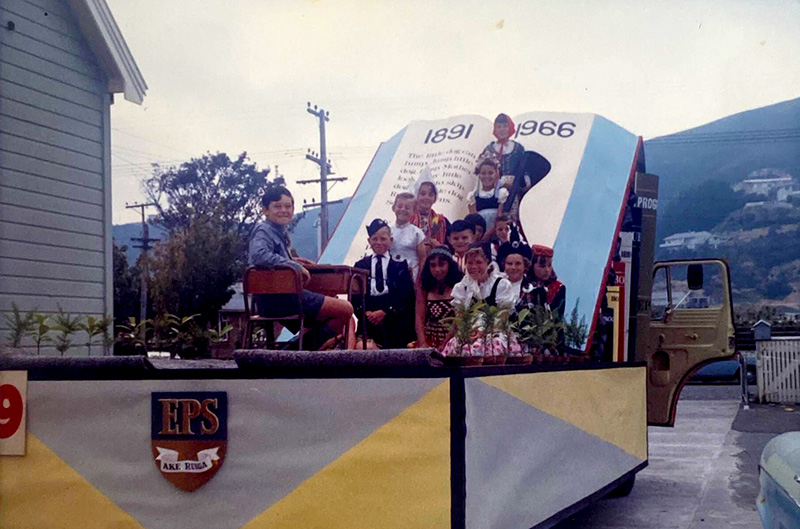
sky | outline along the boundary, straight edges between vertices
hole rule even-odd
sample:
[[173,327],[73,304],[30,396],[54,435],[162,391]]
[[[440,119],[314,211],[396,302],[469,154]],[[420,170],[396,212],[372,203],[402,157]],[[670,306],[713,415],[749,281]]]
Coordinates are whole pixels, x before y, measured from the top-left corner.
[[144,200],[140,182],[152,173],[151,164],[175,165],[208,152],[227,152],[232,158],[245,150],[259,167],[276,169],[285,177],[298,203],[319,199],[319,184],[301,186],[295,181],[318,177],[318,167],[304,158],[308,148],[319,149],[318,120],[306,112],[307,101],[330,112],[327,128],[328,152],[336,175],[349,178],[329,189],[332,200],[351,195],[381,142],[387,140],[412,121],[478,113],[491,119],[500,111],[513,115],[530,111],[589,112],[599,114],[646,139],[694,127],[737,112],[800,97],[800,0],[607,1],[539,0],[470,1],[280,0],[106,0],[149,87],[142,106],[125,101],[120,93],[112,107],[113,220],[115,224],[140,220],[125,204]]

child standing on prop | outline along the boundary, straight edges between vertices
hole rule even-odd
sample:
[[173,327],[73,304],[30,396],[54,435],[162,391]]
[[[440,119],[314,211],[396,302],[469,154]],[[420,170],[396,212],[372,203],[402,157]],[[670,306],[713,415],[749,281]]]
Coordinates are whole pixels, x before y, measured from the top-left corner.
[[436,202],[438,191],[432,177],[430,169],[426,166],[422,171],[420,176],[415,185],[416,203],[416,210],[410,222],[421,229],[426,236],[425,243],[427,252],[446,243],[446,238],[449,222],[445,216],[434,211],[432,205]]
[[566,302],[566,288],[564,284],[558,281],[556,274],[552,266],[554,252],[552,248],[546,246],[533,244],[531,248],[533,253],[533,263],[529,273],[529,278],[534,288],[533,295],[533,302],[538,305],[543,305],[556,313],[562,320],[564,315]]
[[426,256],[425,235],[422,230],[410,222],[416,208],[414,195],[407,192],[397,194],[392,208],[395,215],[395,223],[390,227],[393,239],[391,250],[393,254],[398,256],[406,261],[411,270],[412,277],[417,278],[419,266]]
[[416,302],[415,319],[417,338],[416,347],[433,347],[439,349],[444,345],[450,326],[442,321],[454,316],[452,289],[463,278],[463,274],[459,269],[450,252],[443,246],[434,249],[427,257],[421,269],[418,294]]
[[[476,243],[466,253],[467,273],[462,280],[453,287],[453,304],[465,309],[477,302],[484,302],[488,305],[510,310],[514,305],[518,297],[506,275],[500,271],[495,263],[491,262],[488,246]],[[442,352],[446,356],[463,356],[467,354],[474,356],[492,356],[505,353],[507,347],[514,347],[516,352],[519,348],[518,342],[505,336],[500,336],[486,349],[484,342],[485,322],[479,317],[474,330],[471,344],[461,344],[465,347],[460,352],[457,338],[453,337],[448,340]]]
[[498,185],[500,175],[499,170],[500,165],[495,157],[489,156],[479,160],[476,170],[478,177],[478,184],[475,191],[468,197],[468,207],[471,214],[479,213],[486,222],[486,233],[482,240],[489,240],[494,234],[496,217],[503,214],[505,201],[509,193],[508,189]]
[[448,244],[453,253],[453,257],[462,273],[466,271],[466,261],[465,259],[466,253],[475,241],[475,234],[476,230],[475,225],[464,220],[458,220],[451,225],[448,237]]
[[515,176],[520,174],[524,157],[525,150],[523,146],[510,138],[514,135],[516,131],[514,123],[508,115],[501,113],[495,118],[493,131],[496,141],[491,142],[484,150],[481,156],[491,155],[501,161],[500,173],[504,180],[504,185],[511,186]]
[[[393,240],[390,228],[384,220],[376,219],[367,228],[368,237],[371,253],[355,263],[354,267],[370,271],[371,278],[365,301],[366,322],[359,322],[359,332],[366,326],[367,336],[382,348],[405,348],[408,342],[413,339],[412,330],[414,299],[414,288],[407,263],[398,256],[391,256],[389,252]],[[356,314],[360,314],[360,304],[356,302]]]

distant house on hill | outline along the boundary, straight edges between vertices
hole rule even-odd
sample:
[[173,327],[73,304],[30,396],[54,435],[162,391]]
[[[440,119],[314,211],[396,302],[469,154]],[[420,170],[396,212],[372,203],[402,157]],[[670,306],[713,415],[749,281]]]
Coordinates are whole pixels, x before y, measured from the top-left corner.
[[769,195],[774,192],[778,194],[782,190],[790,191],[795,189],[796,183],[795,179],[790,175],[782,171],[770,169],[764,169],[751,173],[748,178],[732,186],[734,191],[741,191],[747,194],[754,194]]
[[686,232],[674,234],[665,238],[663,242],[659,247],[666,250],[672,250],[687,249],[692,250],[702,245],[707,244],[716,248],[718,245],[723,243],[728,239],[705,231],[700,232]]
[[20,309],[52,314],[60,308],[73,314],[101,316],[113,312],[110,110],[114,94],[123,92],[125,99],[141,105],[147,86],[104,0],[3,0],[0,12],[0,312],[7,313],[15,302]]

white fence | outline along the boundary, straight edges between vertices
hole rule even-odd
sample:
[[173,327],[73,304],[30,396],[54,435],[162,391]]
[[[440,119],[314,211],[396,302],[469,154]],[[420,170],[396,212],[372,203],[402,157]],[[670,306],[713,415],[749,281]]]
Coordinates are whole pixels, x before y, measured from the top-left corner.
[[759,402],[790,403],[800,403],[800,338],[773,338],[768,341],[757,341],[757,371],[759,398]]

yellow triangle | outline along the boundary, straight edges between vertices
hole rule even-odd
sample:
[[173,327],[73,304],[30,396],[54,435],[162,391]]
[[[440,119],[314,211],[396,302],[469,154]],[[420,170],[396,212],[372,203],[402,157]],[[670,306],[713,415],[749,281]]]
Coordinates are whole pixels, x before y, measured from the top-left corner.
[[647,460],[646,397],[646,367],[637,368],[595,369],[525,374],[480,378],[482,382],[501,390],[532,406],[617,446],[626,452],[642,460]]
[[56,527],[67,529],[104,529],[112,527],[116,529],[142,529],[141,525],[131,516],[116,505],[30,432],[27,437],[27,452],[25,456],[0,456],[0,517],[3,529],[22,529]]
[[450,528],[450,502],[449,381],[444,382],[299,486],[278,502],[245,525],[244,529],[318,528],[331,529],[352,529],[361,528],[380,529],[417,527]]

